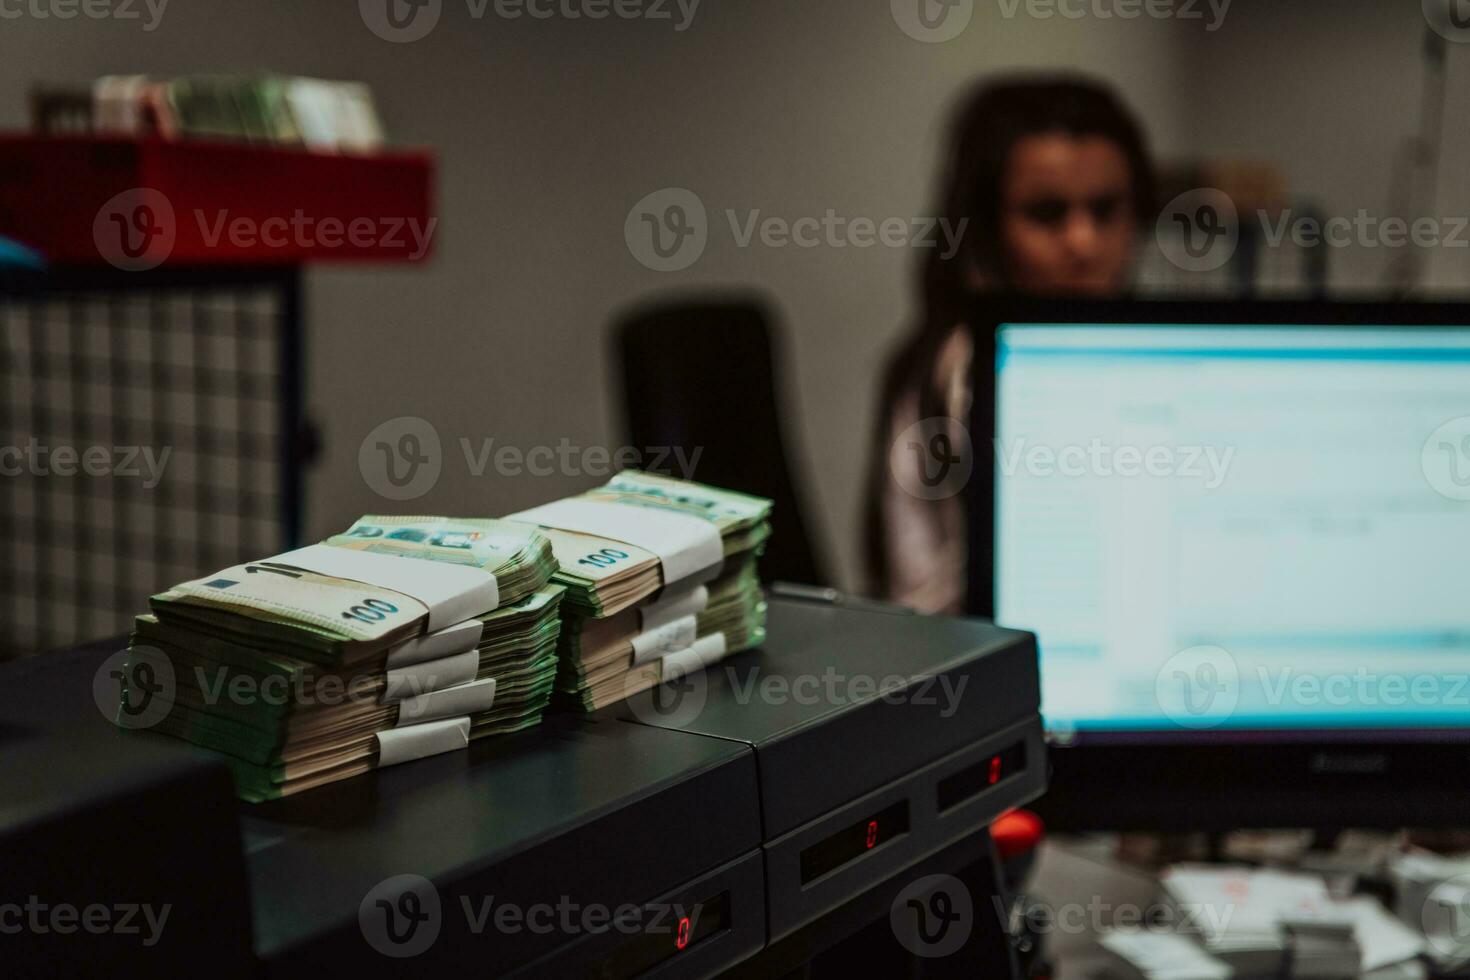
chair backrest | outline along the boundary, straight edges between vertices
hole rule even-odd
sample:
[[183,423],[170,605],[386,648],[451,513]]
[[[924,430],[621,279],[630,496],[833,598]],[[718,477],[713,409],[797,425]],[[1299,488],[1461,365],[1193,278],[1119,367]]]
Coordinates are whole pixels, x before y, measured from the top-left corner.
[[791,469],[788,442],[782,423],[779,345],[767,305],[756,298],[671,301],[637,308],[616,319],[613,340],[630,445],[646,450],[655,447],[677,448],[695,465],[692,473],[682,474],[672,458],[664,469],[707,483],[773,499],[775,532],[760,565],[762,578],[828,586],[827,564],[819,557],[805,507]]

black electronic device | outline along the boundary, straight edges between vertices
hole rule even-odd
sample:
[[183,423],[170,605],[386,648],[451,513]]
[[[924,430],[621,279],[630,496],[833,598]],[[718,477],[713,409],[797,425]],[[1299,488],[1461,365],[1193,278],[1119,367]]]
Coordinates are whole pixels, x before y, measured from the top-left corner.
[[95,702],[92,682],[112,645],[53,653],[0,666],[0,875],[0,942],[6,976],[77,976],[95,973],[99,963],[130,964],[136,975],[187,976],[206,970],[219,979],[252,976],[247,876],[240,848],[235,802],[226,769],[216,758],[171,741],[135,738],[115,727]]
[[[99,840],[106,828],[91,816],[73,824],[63,813],[130,814],[129,826],[147,826],[147,866],[180,886],[168,894],[214,913],[209,923],[175,934],[187,952],[223,976],[233,969],[271,976],[473,970],[482,975],[696,978],[807,962],[866,928],[902,956],[886,918],[905,891],[940,871],[969,876],[979,942],[1001,971],[1009,969],[1008,947],[991,914],[995,859],[985,828],[998,813],[1036,797],[1046,785],[1033,637],[975,622],[773,598],[767,644],[684,679],[702,689],[697,706],[674,683],[588,718],[552,718],[539,728],[259,805],[236,805],[214,756],[160,735],[115,730],[92,687],[115,643],[0,668],[0,717],[20,726],[0,739],[44,738],[54,747],[8,755],[68,779],[105,756],[118,779],[70,783],[56,795],[58,814],[34,820],[60,845],[86,831]],[[118,780],[135,786],[128,809],[106,810]],[[137,863],[125,848],[110,857],[119,876]]]
[[346,969],[473,970],[483,975],[545,975],[693,977],[713,975],[757,952],[766,941],[753,758],[739,746],[633,726],[592,722],[551,723],[541,729],[472,745],[468,751],[428,759],[250,809],[244,819],[255,918],[256,950],[269,972],[291,975]]
[[614,712],[628,721],[750,746],[758,773],[770,940],[775,943],[949,845],[982,832],[995,817],[1040,795],[1046,784],[1046,758],[1041,734],[1035,646],[1032,635],[971,620],[922,616],[785,598],[771,599],[767,643],[683,680],[684,694],[670,698],[669,685],[634,697]]
[[929,461],[966,480],[971,613],[1037,632],[1053,779],[1038,808],[1052,830],[1225,830],[1241,827],[1459,826],[1465,806],[1444,780],[1470,762],[1470,706],[1463,668],[1470,648],[1470,618],[1453,587],[1466,545],[1470,447],[1470,305],[1296,301],[1036,301],[978,300],[969,319],[974,338],[971,471],[953,466],[955,452]]
[[51,905],[171,905],[159,942],[136,948],[147,920],[138,915],[126,934],[27,930],[7,940],[8,968],[79,962],[94,954],[172,975],[257,976],[298,976],[357,969],[373,974],[452,968],[489,976],[526,972],[547,975],[698,977],[715,974],[759,951],[766,938],[754,759],[747,747],[614,722],[550,721],[544,727],[257,806],[234,801],[226,770],[213,754],[164,736],[117,729],[99,707],[93,684],[122,641],[0,665],[0,782],[8,802],[0,826],[8,857],[0,877],[7,895],[34,895]]

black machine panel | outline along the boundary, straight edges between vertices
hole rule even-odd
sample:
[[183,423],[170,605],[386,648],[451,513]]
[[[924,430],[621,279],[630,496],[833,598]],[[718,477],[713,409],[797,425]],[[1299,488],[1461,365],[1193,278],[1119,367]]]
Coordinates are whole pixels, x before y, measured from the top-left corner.
[[[730,968],[809,955],[869,923],[868,905],[925,862],[970,846],[996,814],[1034,798],[1046,784],[1033,636],[976,622],[863,611],[774,598],[767,644],[685,680],[697,696],[683,707],[651,692],[587,719],[553,719],[540,728],[262,805],[236,805],[215,757],[159,735],[117,732],[95,705],[90,682],[115,643],[1,669],[0,706],[18,727],[0,733],[4,743],[62,739],[51,755],[8,753],[33,769],[54,755],[56,777],[100,758],[119,779],[67,784],[68,806],[116,815],[115,789],[146,809],[167,806],[172,816],[131,822],[154,827],[152,866],[198,871],[211,885],[193,890],[214,925],[172,933],[190,957],[206,948],[267,976],[474,970],[475,974],[706,977]],[[116,874],[140,874],[123,853],[113,855]],[[194,835],[164,834],[174,814]]]
[[625,720],[743,743],[754,748],[759,771],[770,932],[774,942],[926,856],[986,827],[995,817],[1040,795],[1046,786],[1046,755],[1041,733],[1035,638],[980,622],[856,609],[778,598],[771,601],[769,640],[761,649],[739,655],[683,681],[682,703],[657,690],[640,695],[616,711]]
[[764,871],[758,850],[648,903],[635,928],[618,926],[586,935],[512,975],[516,977],[551,976],[583,976],[605,980],[636,976],[647,980],[713,976],[759,952],[765,943]]
[[185,976],[197,973],[203,961],[219,979],[252,976],[246,866],[241,854],[229,776],[218,760],[175,744],[147,744],[103,724],[71,734],[0,728],[0,943],[5,976],[82,976],[95,973],[100,963],[127,963],[136,975]]
[[[615,942],[679,929],[671,902],[694,906],[726,894],[726,928],[701,940],[670,976],[699,975],[698,965],[737,961],[764,943],[763,922],[750,911],[763,905],[760,875],[720,869],[758,852],[754,759],[745,747],[624,724],[570,722],[472,746],[468,752],[439,756],[252,809],[245,819],[259,953],[269,966],[293,973],[357,965],[366,970],[391,964],[399,944],[414,972],[442,966],[496,976],[547,958],[559,964],[595,958],[607,971],[618,965]],[[431,943],[419,950],[410,934],[415,917],[437,932]],[[302,888],[302,867],[317,871],[310,888]],[[706,889],[694,886],[714,874]]]
[[767,641],[762,648],[738,655],[686,680],[698,710],[659,704],[660,691],[638,694],[615,713],[632,721],[742,742],[755,748],[759,763],[765,836],[768,840],[992,734],[1038,714],[1040,698],[1034,635],[972,620],[856,610],[797,600],[771,599]]
[[[1038,767],[1020,770],[941,809],[939,788],[945,779],[977,765],[989,769],[991,762],[1019,743],[1035,759],[1044,758],[1040,721],[1032,718],[936,762],[887,787],[864,796],[789,833],[766,842],[769,927],[775,941],[843,904],[856,894],[900,872],[927,855],[980,831],[999,815],[1040,795],[1045,786],[1045,773]],[[813,867],[812,853],[824,855],[826,867]]]

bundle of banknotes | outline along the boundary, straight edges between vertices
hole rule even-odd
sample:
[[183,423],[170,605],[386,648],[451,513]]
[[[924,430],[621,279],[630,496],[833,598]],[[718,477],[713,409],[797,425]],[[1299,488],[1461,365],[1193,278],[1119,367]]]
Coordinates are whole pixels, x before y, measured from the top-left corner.
[[[238,794],[251,802],[280,797],[401,761],[462,748],[474,737],[511,732],[539,723],[553,690],[563,588],[549,583],[556,566],[548,539],[524,524],[492,520],[427,517],[364,517],[344,533],[315,545],[176,585],[150,599],[151,612],[135,620],[124,684],[146,676],[153,689],[148,727],[221,752],[234,773]],[[119,722],[139,703],[124,686]]]
[[155,136],[167,139],[212,139],[308,148],[323,151],[369,151],[381,148],[386,138],[370,88],[362,83],[276,75],[199,75],[160,79],[139,75],[114,75],[99,78],[92,85],[93,129],[100,133],[134,136]]
[[[277,798],[397,763],[465,747],[472,738],[513,732],[538,724],[549,706],[580,713],[595,710],[764,641],[766,608],[755,566],[770,532],[768,500],[638,472],[624,472],[596,490],[501,519],[367,516],[324,542],[180,583],[150,599],[150,612],[136,618],[125,668],[118,724],[171,734],[221,753],[234,774],[238,795],[251,802]],[[146,725],[135,724],[146,701]]]
[[554,708],[587,713],[708,665],[764,641],[766,607],[755,565],[770,535],[771,501],[690,482],[627,470],[599,489],[507,518],[534,523],[550,539],[559,567],[552,582],[566,587]]

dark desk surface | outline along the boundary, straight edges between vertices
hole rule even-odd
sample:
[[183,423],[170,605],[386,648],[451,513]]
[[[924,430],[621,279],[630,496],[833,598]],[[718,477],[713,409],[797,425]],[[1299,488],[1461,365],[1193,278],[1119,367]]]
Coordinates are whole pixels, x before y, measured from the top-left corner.
[[760,846],[754,763],[747,748],[711,738],[696,738],[621,722],[552,724],[540,730],[475,744],[468,750],[385,770],[370,778],[349,780],[296,797],[245,809],[242,819],[255,914],[256,950],[268,959],[325,933],[356,931],[359,904],[376,884],[406,872],[452,884],[443,899],[458,908],[456,890],[527,906],[567,896],[578,903],[617,906],[632,896],[652,897]]
[[[656,713],[611,709],[588,720],[555,719],[538,729],[314,790],[298,797],[251,807],[222,798],[214,810],[225,825],[236,825],[243,845],[257,956],[296,968],[383,964],[362,940],[357,911],[373,887],[397,874],[418,874],[439,884],[447,910],[459,915],[459,898],[490,895],[523,906],[562,899],[612,907],[634,896],[656,897],[713,868],[757,851],[771,838],[1016,718],[1036,710],[1033,639],[977,622],[870,613],[773,600],[769,643],[708,671],[708,698],[695,718],[662,726]],[[146,743],[164,752],[213,759],[211,754],[159,735],[119,732],[96,705],[91,680],[120,640],[0,666],[0,717],[8,725],[42,730],[77,753]],[[790,680],[829,668],[874,679],[903,678],[909,684],[944,670],[970,677],[959,714],[939,716],[945,694],[935,689],[938,703],[881,708],[878,691],[814,707],[791,698],[736,697],[735,685],[772,676]],[[558,936],[496,937],[495,955],[481,961],[488,972],[547,954]],[[486,947],[447,937],[414,966],[424,969]]]
[[[203,805],[211,820],[237,825],[246,865],[256,953],[269,961],[320,938],[335,949],[344,935],[366,952],[357,928],[358,907],[372,886],[396,874],[415,873],[435,881],[474,881],[495,870],[482,891],[525,905],[570,896],[584,904],[618,905],[629,895],[656,895],[761,845],[755,763],[749,747],[716,738],[698,738],[612,719],[593,721],[560,718],[530,732],[473,743],[470,749],[399,766],[263,805],[238,804],[225,791]],[[112,780],[133,780],[139,767],[220,765],[214,754],[166,736],[118,730],[96,704],[91,680],[123,641],[111,640],[0,666],[0,745],[29,743],[47,750],[7,754],[9,776],[39,803],[61,792],[103,792]],[[16,767],[28,758],[56,778],[34,781]]]
[[906,777],[924,765],[1038,714],[1040,697],[1034,635],[975,620],[897,614],[774,598],[770,604],[767,644],[714,665],[687,681],[701,710],[661,712],[654,700],[660,693],[647,691],[608,711],[651,725],[741,742],[754,747],[760,769],[765,838],[769,840],[870,791]]

